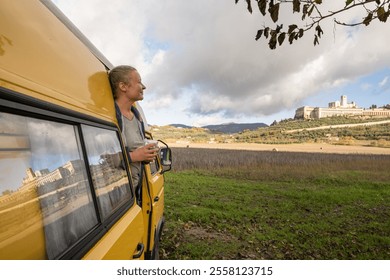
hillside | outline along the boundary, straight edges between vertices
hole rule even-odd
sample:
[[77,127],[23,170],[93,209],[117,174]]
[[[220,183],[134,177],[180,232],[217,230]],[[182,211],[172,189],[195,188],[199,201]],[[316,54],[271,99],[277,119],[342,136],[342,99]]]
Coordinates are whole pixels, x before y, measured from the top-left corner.
[[[241,132],[245,130],[255,130],[262,127],[268,127],[268,125],[264,123],[225,123],[227,124],[209,125],[206,126],[200,127],[218,133],[228,133],[228,134]],[[168,126],[170,126],[178,128],[183,128],[190,129],[195,127],[193,127],[181,124],[171,124]]]
[[252,130],[246,130],[236,133],[225,133],[207,128],[179,128],[171,126],[156,127],[152,127],[154,138],[163,140],[172,143],[180,143],[184,144],[199,143],[243,143],[276,144],[323,143],[338,145],[359,145],[379,147],[390,147],[390,118],[367,117],[363,118],[359,117],[332,117],[314,120],[284,120],[270,126],[262,127]]
[[212,125],[204,126],[202,127],[208,129],[211,131],[226,133],[230,134],[233,133],[238,133],[242,132],[246,130],[255,130],[262,127],[267,127],[269,126],[263,123],[227,123],[229,124]]

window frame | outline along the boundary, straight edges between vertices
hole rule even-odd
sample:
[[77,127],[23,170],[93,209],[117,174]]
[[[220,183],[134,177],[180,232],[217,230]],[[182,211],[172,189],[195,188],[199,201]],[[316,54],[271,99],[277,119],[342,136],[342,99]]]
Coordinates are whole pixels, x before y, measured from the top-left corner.
[[[89,127],[94,129],[98,128],[99,129],[107,130],[113,132],[115,132],[116,135],[118,140],[120,139],[118,132],[110,129],[106,129],[99,126],[94,126],[90,125],[80,124],[79,129],[81,130],[77,133],[79,133],[80,137],[83,140],[80,140],[83,151],[86,157],[85,161],[88,166],[87,168],[88,176],[92,181],[91,181],[90,185],[92,188],[93,197],[95,209],[97,208],[99,212],[98,218],[98,222],[101,222],[102,216],[102,210],[100,205],[98,196],[96,192],[97,188],[96,189],[93,183],[93,177],[90,166],[91,166],[90,161],[89,163],[88,152],[86,146],[86,140],[84,136],[84,131],[83,126],[85,127]],[[129,172],[129,168],[125,168],[125,169],[129,183],[131,199],[127,201],[131,201],[135,199],[135,195],[134,190],[132,183],[131,176]],[[120,144],[123,161],[127,161],[125,159],[125,155],[123,147],[121,143]],[[108,219],[118,211],[122,206],[119,206],[117,210],[114,210],[111,214],[106,217],[109,217],[105,219],[105,221]],[[127,202],[123,202],[120,204],[124,204]]]
[[[0,112],[49,121],[70,125],[74,127],[80,140],[81,157],[84,162],[88,182],[91,193],[98,222],[96,226],[86,233],[77,241],[60,255],[57,259],[79,259],[93,247],[109,230],[127,211],[135,205],[135,195],[123,142],[118,128],[115,124],[78,112],[44,101],[29,97],[2,87],[0,87]],[[131,192],[131,198],[121,206],[103,221],[101,217],[100,209],[98,205],[97,197],[93,183],[87,152],[86,145],[82,129],[82,125],[90,126],[104,129],[114,131],[120,144],[121,150],[126,167],[126,172]]]

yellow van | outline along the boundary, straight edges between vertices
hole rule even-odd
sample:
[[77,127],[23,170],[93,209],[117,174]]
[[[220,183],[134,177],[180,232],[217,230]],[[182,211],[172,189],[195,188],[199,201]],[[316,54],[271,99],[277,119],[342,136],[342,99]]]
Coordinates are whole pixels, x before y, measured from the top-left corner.
[[160,140],[160,155],[151,163],[144,166],[142,193],[139,204],[133,188],[128,162],[116,119],[113,99],[107,72],[113,66],[107,60],[50,1],[19,0],[15,1],[0,1],[0,259],[158,259],[159,242],[164,222],[164,172],[170,169],[171,155],[169,147]]

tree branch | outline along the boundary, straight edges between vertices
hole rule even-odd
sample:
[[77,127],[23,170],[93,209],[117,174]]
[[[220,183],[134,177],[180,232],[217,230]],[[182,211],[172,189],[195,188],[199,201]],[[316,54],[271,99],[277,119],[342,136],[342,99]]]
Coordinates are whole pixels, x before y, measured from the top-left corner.
[[[264,15],[268,12],[275,24],[279,21],[279,8],[280,4],[292,4],[293,6],[292,13],[298,12],[302,14],[302,22],[305,18],[309,18],[313,21],[309,24],[302,23],[300,28],[294,23],[288,24],[288,31],[283,30],[283,24],[277,25],[275,29],[266,26],[258,31],[255,39],[258,40],[263,34],[266,39],[269,39],[269,45],[271,49],[275,49],[277,42],[281,45],[284,41],[287,34],[288,36],[290,44],[303,36],[305,32],[311,29],[315,26],[314,45],[318,44],[323,31],[320,26],[321,22],[331,17],[333,17],[335,24],[351,27],[364,24],[367,25],[374,20],[378,20],[385,23],[390,15],[390,0],[345,0],[345,7],[336,11],[329,11],[325,14],[322,13],[320,7],[322,0],[266,0],[255,0],[259,7],[261,14]],[[358,7],[364,7],[367,16],[360,22],[351,23],[341,22],[337,19],[337,15]],[[246,0],[248,12],[252,13],[251,0]],[[367,8],[367,5],[376,2],[376,7],[371,10]],[[236,4],[240,0],[235,0]],[[387,8],[386,8],[385,4],[389,4]],[[270,6],[267,11],[266,6]],[[303,9],[300,8],[303,3]],[[315,15],[312,14],[314,10]]]

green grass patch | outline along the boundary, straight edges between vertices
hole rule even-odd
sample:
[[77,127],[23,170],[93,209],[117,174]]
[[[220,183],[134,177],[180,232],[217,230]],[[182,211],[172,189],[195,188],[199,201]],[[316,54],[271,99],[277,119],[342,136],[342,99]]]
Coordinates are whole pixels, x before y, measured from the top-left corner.
[[[305,172],[298,172],[293,160],[303,161],[299,154],[285,153],[293,159],[286,158],[287,165],[260,161],[250,167],[234,162],[229,166],[214,168],[198,166],[183,170],[166,173],[165,204],[166,225],[163,234],[161,249],[162,258],[167,259],[376,259],[390,259],[390,176],[388,171],[390,166],[390,158],[357,157],[346,160],[334,170],[331,163],[335,160],[322,158],[304,168]],[[261,167],[272,165],[272,172]],[[182,155],[180,151],[175,151],[175,156]],[[196,151],[201,159],[201,151]],[[219,162],[215,155],[214,162]],[[209,156],[211,151],[205,151]]]

